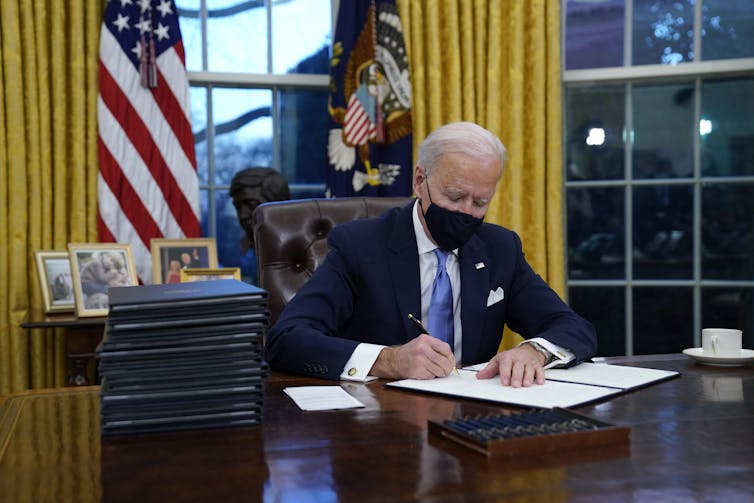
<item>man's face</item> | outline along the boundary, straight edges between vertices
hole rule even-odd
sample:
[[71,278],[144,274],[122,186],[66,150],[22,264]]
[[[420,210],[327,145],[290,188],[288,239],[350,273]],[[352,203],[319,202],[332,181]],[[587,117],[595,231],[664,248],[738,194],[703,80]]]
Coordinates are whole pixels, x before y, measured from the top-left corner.
[[248,199],[234,200],[234,205],[237,212],[239,222],[245,230],[252,228],[253,222],[252,218],[254,209],[262,202],[255,198],[246,198]]
[[484,217],[496,190],[501,173],[499,160],[488,160],[482,161],[460,154],[445,154],[428,178],[424,167],[417,165],[414,174],[414,193],[421,199],[424,212],[429,207],[431,194],[431,202],[446,209],[468,214],[478,218]]

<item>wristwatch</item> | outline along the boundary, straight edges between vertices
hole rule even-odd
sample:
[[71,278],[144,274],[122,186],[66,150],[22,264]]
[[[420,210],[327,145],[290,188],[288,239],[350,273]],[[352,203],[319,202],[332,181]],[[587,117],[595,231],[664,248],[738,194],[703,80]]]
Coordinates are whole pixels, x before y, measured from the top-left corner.
[[540,353],[545,356],[545,361],[543,365],[545,366],[552,362],[554,358],[554,356],[552,353],[536,342],[526,342],[529,344],[536,350]]

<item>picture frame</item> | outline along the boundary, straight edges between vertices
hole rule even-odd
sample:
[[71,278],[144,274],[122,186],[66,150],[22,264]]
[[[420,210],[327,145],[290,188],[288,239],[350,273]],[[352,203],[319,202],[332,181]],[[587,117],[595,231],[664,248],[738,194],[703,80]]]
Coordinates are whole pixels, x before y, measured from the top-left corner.
[[68,251],[72,274],[76,312],[78,317],[86,317],[107,316],[109,308],[107,290],[112,286],[138,286],[138,280],[131,244],[102,243],[68,243]]
[[37,250],[34,254],[46,314],[54,313],[75,312],[75,301],[69,253],[65,251]]
[[149,242],[152,256],[152,284],[176,283],[181,282],[180,270],[191,268],[218,268],[217,247],[215,238],[176,239],[154,238]]
[[193,268],[181,269],[180,272],[181,282],[190,282],[211,280],[224,279],[234,279],[241,280],[241,272],[240,267],[230,267],[226,268]]

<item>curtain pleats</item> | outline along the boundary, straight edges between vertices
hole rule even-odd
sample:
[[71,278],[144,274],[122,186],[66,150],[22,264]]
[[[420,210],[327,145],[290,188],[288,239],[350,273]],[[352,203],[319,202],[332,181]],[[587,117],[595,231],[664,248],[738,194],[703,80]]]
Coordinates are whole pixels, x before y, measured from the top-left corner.
[[34,256],[36,250],[65,250],[68,242],[96,241],[96,208],[97,144],[96,115],[98,42],[104,2],[76,0],[71,2],[19,0],[2,0],[0,23],[0,54],[3,60],[0,81],[0,205],[8,210],[0,215],[0,308],[0,392],[64,385],[67,378],[63,330],[24,330],[19,327],[30,310],[43,306]]

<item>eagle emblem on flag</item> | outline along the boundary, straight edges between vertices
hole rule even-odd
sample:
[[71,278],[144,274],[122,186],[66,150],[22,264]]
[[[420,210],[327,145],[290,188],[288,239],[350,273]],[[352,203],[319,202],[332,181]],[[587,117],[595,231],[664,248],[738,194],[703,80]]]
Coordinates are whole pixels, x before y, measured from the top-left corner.
[[[350,23],[351,28],[341,27],[345,12],[340,11],[331,64],[331,93],[329,105],[331,124],[328,139],[328,158],[331,168],[328,183],[328,195],[337,197],[357,194],[392,195],[409,195],[411,191],[411,93],[408,58],[404,43],[402,27],[395,4],[391,1],[381,2],[370,1],[360,23]],[[342,2],[341,9],[354,9],[353,16],[359,17],[357,2]],[[380,187],[391,190],[369,191],[364,189]],[[350,187],[345,186],[345,177],[350,178]]]

